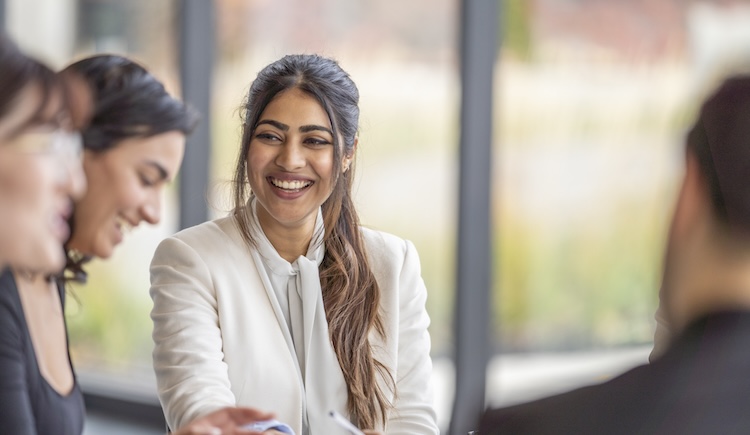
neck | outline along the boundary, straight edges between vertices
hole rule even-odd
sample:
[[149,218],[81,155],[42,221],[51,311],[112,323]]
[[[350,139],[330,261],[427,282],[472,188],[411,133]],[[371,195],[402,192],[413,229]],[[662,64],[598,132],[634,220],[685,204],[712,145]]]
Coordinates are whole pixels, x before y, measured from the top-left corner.
[[261,211],[259,206],[258,212],[259,223],[265,235],[281,257],[291,263],[301,256],[306,254],[312,239],[315,223],[314,218],[309,222],[305,222],[300,225],[291,227],[281,225],[266,213]]
[[683,276],[673,290],[674,307],[673,312],[678,328],[683,328],[689,323],[702,316],[714,312],[724,310],[750,310],[750,256],[747,252],[727,251],[714,245],[704,248],[691,264],[682,269]]
[[13,269],[13,274],[17,284],[25,287],[39,289],[55,289],[55,287],[47,276],[43,274],[17,269]]

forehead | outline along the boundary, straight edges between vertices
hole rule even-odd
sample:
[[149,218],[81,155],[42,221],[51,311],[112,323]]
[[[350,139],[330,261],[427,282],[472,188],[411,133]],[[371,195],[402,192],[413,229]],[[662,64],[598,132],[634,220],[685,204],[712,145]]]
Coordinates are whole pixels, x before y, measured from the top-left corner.
[[30,83],[20,91],[10,106],[8,111],[0,120],[0,144],[11,136],[27,128],[39,125],[48,124],[56,124],[63,113],[63,101],[60,89],[51,89],[46,97],[44,96],[40,85],[36,83]]
[[178,169],[183,156],[185,145],[185,135],[178,131],[170,131],[153,136],[145,137],[135,137],[122,140],[112,148],[102,153],[103,157],[110,163],[119,167],[126,165],[157,164],[167,171],[169,177],[173,177]]
[[262,112],[259,120],[268,119],[276,120],[291,126],[300,125],[320,125],[326,127],[331,128],[331,123],[327,113],[317,99],[313,96],[297,88],[293,88],[281,92],[275,96]]

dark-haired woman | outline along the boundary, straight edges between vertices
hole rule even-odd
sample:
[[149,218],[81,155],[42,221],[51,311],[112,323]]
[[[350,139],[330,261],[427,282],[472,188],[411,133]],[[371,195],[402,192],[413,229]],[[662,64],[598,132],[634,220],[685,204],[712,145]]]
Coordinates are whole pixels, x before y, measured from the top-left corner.
[[151,266],[155,352],[154,362],[160,396],[169,424],[178,426],[219,406],[270,407],[297,435],[348,434],[328,414],[336,410],[360,427],[395,434],[436,434],[438,430],[432,405],[429,319],[425,309],[426,290],[420,275],[419,261],[414,245],[395,236],[363,228],[359,223],[351,194],[358,127],[358,90],[348,74],[333,60],[315,55],[290,55],[264,67],[251,86],[243,110],[243,132],[234,181],[235,210],[230,216],[185,230],[159,244]]
[[[88,191],[75,201],[70,219],[72,231],[67,241],[57,239],[57,251],[62,261],[63,241],[68,257],[65,276],[77,279],[85,278],[80,260],[93,257],[107,258],[121,241],[125,230],[142,222],[157,223],[160,218],[160,198],[163,188],[175,175],[181,163],[186,138],[197,119],[186,105],[170,96],[159,82],[142,67],[123,57],[105,55],[91,57],[72,64],[63,73],[81,77],[91,87],[93,106],[90,121],[83,131],[83,169],[88,182]],[[27,435],[80,435],[83,423],[83,401],[69,360],[62,304],[64,279],[50,279],[50,270],[13,267],[0,275],[0,294],[17,294],[23,311],[14,318],[23,330],[0,330],[2,360],[0,370],[0,427],[3,433]],[[246,422],[269,417],[251,410],[221,410],[177,433],[189,434],[235,433],[237,419]],[[63,263],[55,270],[60,274]]]

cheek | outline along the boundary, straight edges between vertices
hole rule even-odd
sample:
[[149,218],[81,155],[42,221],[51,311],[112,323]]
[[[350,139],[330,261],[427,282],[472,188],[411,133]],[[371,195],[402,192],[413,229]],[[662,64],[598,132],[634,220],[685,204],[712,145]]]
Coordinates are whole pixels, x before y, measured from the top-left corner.
[[89,188],[80,202],[76,207],[76,224],[80,221],[83,225],[93,227],[108,224],[117,214],[126,212],[138,206],[141,201],[143,188],[136,176],[129,176],[122,171],[111,171],[109,175],[97,174],[91,174],[89,181]]
[[25,214],[39,212],[44,204],[51,205],[53,194],[57,190],[55,172],[52,162],[45,159],[28,157],[4,162],[0,167],[0,196],[2,203],[2,207],[8,211]]
[[261,179],[265,167],[268,165],[272,158],[268,153],[259,148],[251,147],[247,154],[246,163],[246,168],[248,180],[253,183],[260,177]]
[[329,154],[321,155],[316,158],[313,164],[315,171],[319,177],[332,187],[334,180],[333,174],[334,168],[334,163],[333,154],[332,152]]

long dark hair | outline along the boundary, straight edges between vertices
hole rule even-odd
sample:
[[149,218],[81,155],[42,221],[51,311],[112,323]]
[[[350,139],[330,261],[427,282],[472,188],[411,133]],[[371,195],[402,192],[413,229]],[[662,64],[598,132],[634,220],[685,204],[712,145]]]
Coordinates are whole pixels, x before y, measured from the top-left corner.
[[353,163],[348,171],[342,172],[342,156],[353,157],[359,118],[359,92],[351,78],[334,60],[315,55],[288,55],[264,68],[253,82],[242,108],[242,138],[234,178],[234,212],[243,237],[248,244],[253,243],[249,228],[247,201],[251,193],[248,184],[246,159],[252,137],[260,117],[268,104],[279,93],[289,89],[296,88],[316,98],[329,117],[334,135],[334,185],[332,193],[322,206],[325,229],[325,256],[320,267],[320,278],[330,337],[347,385],[348,397],[347,406],[351,417],[360,427],[375,427],[376,420],[385,423],[387,412],[392,406],[377,382],[377,374],[381,376],[395,394],[395,382],[387,367],[373,357],[373,349],[367,337],[373,329],[383,337],[385,333],[379,309],[380,290],[370,267],[359,226],[359,219],[352,200],[351,190],[354,177]]
[[[197,112],[183,102],[168,94],[162,83],[147,71],[144,67],[125,57],[116,55],[96,55],[78,61],[65,68],[64,72],[73,72],[82,77],[89,85],[93,94],[93,112],[89,123],[82,131],[83,145],[84,149],[96,152],[105,152],[115,147],[125,139],[150,137],[172,131],[178,131],[189,136],[198,122]],[[72,252],[66,248],[68,258],[65,275],[68,280],[85,281],[86,275],[81,266],[89,259],[84,256]],[[75,230],[71,216],[71,235]]]

